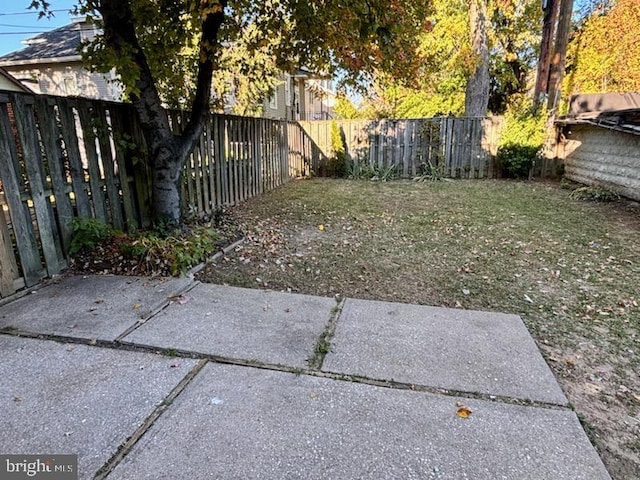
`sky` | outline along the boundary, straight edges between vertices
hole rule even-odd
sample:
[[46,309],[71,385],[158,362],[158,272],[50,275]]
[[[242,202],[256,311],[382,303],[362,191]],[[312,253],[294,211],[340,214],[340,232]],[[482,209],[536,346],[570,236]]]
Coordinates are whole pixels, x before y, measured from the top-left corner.
[[[20,41],[35,36],[39,33],[53,29],[70,23],[71,19],[69,11],[75,4],[77,0],[48,0],[55,16],[50,19],[44,17],[38,20],[38,11],[27,9],[32,0],[2,0],[0,8],[0,56],[26,47]],[[575,0],[574,10],[584,4],[587,0]]]
[[76,4],[75,0],[48,0],[54,15],[50,20],[45,17],[38,19],[38,11],[27,9],[32,0],[2,0],[0,4],[0,56],[26,47],[20,41],[33,37],[38,34],[70,23],[71,17],[68,11]]

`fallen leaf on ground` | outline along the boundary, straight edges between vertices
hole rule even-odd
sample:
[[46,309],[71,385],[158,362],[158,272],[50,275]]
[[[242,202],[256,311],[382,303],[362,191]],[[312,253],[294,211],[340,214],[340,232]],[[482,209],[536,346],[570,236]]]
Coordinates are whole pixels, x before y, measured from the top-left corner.
[[168,298],[170,302],[176,302],[182,305],[187,303],[190,299],[190,297],[186,295],[175,295],[168,297]]
[[469,418],[470,414],[471,416],[472,411],[471,409],[465,406],[460,406],[462,407],[459,407],[456,413],[457,416],[464,419]]
[[132,309],[136,310],[140,308],[141,308],[141,304],[136,302],[136,303],[133,304]]

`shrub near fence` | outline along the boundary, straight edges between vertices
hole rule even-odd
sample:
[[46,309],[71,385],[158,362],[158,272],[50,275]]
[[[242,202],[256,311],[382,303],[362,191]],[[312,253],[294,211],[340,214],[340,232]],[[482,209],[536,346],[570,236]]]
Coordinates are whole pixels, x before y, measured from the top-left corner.
[[[66,266],[71,237],[71,221],[77,217],[95,218],[120,230],[132,230],[150,225],[151,211],[150,170],[146,160],[145,143],[131,105],[84,99],[0,92],[0,296],[5,297],[26,286],[32,286],[45,277],[59,273]],[[233,204],[275,187],[295,177],[308,174],[311,158],[320,154],[297,124],[273,120],[211,115],[200,140],[185,166],[184,199],[185,213],[195,216],[211,213],[221,206]],[[173,128],[179,132],[186,117],[182,112],[169,112]]]
[[[419,174],[423,164],[430,164],[438,167],[445,176],[453,178],[494,178],[500,175],[494,161],[502,124],[502,117],[475,118],[436,117],[438,118],[399,120],[392,119],[372,120],[346,120],[337,122],[345,142],[347,161],[353,165],[366,165],[383,171],[394,165],[397,175],[401,178],[412,178]],[[311,159],[315,173],[323,169],[320,163],[324,157],[332,157],[331,138],[331,121],[320,121],[316,122],[299,122],[324,156]]]

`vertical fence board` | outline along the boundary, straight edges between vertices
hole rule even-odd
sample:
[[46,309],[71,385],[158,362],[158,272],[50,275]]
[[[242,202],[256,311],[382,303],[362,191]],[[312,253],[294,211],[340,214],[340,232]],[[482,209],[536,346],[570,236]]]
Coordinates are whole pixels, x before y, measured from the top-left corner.
[[0,161],[0,178],[9,210],[14,233],[26,286],[28,287],[37,283],[43,275],[38,246],[36,240],[30,213],[27,207],[22,201],[20,187],[18,182],[21,177],[21,172],[15,169],[18,159],[6,103],[0,103],[0,157],[6,161]]
[[104,104],[97,104],[95,108],[96,130],[99,146],[101,163],[104,173],[108,201],[110,212],[111,224],[119,230],[124,230],[124,223],[120,195],[120,185],[115,176],[114,157],[111,146],[111,137],[112,131],[107,121],[107,112]]
[[127,154],[129,142],[124,137],[124,133],[128,131],[125,120],[127,113],[123,108],[111,108],[110,113],[110,117],[113,130],[113,138],[115,150],[115,160],[121,193],[121,199],[124,212],[124,220],[126,230],[131,231],[135,230],[139,224],[132,196],[127,169]]
[[62,248],[53,232],[57,232],[56,222],[45,192],[46,187],[45,182],[46,175],[41,154],[36,121],[33,106],[34,101],[32,97],[13,95],[12,100],[16,120],[16,124],[29,184],[29,188],[37,222],[39,236],[48,273],[51,275],[59,273],[67,264],[61,254]]
[[96,133],[94,129],[94,122],[90,111],[91,103],[84,100],[77,100],[77,106],[83,133],[85,150],[87,157],[87,165],[89,176],[89,183],[91,191],[91,199],[95,218],[105,223],[110,222],[106,212],[105,199],[103,193],[101,182],[102,178],[98,161],[98,155],[95,141],[96,139]]
[[205,137],[203,141],[202,147],[207,158],[207,166],[205,174],[205,178],[208,186],[208,208],[207,212],[211,214],[216,211],[217,205],[215,197],[215,167],[212,144],[212,120],[211,116],[208,116],[205,126]]
[[35,109],[40,123],[40,131],[44,150],[47,160],[58,220],[63,252],[66,253],[69,249],[72,233],[71,223],[74,217],[73,209],[69,195],[62,153],[59,143],[60,136],[57,124],[54,102],[50,99],[43,97],[36,97]]
[[12,246],[12,243],[4,212],[0,204],[0,297],[6,297],[16,292],[14,280],[20,276]]
[[61,132],[65,147],[73,189],[75,204],[78,216],[85,218],[91,217],[91,210],[90,201],[87,193],[87,189],[78,140],[74,110],[74,104],[68,99],[57,98],[56,102],[59,110],[61,126]]

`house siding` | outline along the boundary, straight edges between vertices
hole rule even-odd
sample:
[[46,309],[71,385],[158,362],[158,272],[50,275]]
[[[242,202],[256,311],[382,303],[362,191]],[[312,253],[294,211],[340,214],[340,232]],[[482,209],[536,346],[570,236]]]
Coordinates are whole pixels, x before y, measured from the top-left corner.
[[597,185],[605,187],[626,197],[640,201],[640,135],[622,132],[586,124],[573,124],[565,127],[566,139],[560,150],[560,155],[564,161],[566,177],[571,180],[588,185]]
[[272,119],[276,119],[285,120],[289,118],[287,116],[289,108],[285,104],[285,98],[284,77],[282,77],[280,82],[275,89],[274,94],[277,98],[277,102],[276,108],[272,108],[270,98],[267,98],[264,103],[263,113],[263,117]]
[[110,73],[105,75],[91,72],[83,68],[82,64],[73,62],[64,64],[43,64],[18,67],[5,67],[14,77],[22,81],[27,80],[26,84],[37,93],[64,96],[79,96],[88,98],[118,101],[122,96],[122,89],[117,85],[108,81],[114,76]]

